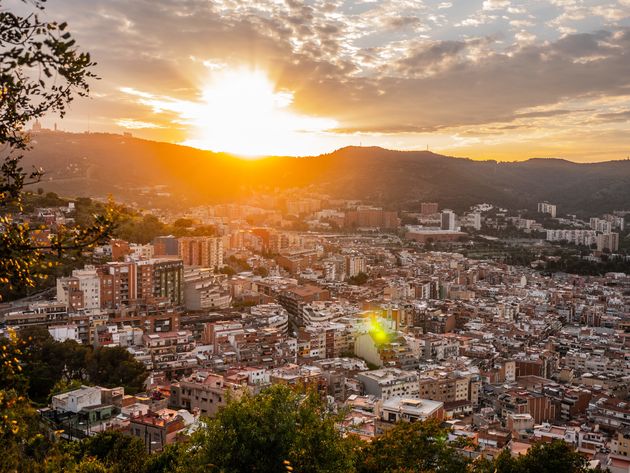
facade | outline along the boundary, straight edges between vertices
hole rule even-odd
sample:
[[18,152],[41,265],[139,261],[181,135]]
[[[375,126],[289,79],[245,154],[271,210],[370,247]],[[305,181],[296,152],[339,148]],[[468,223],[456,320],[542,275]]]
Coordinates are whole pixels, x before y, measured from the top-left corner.
[[57,301],[67,304],[72,310],[89,309],[96,309],[101,307],[101,289],[100,278],[96,268],[92,266],[85,267],[87,268],[73,270],[72,276],[68,277],[58,278],[56,282],[57,294]]
[[383,402],[381,410],[381,419],[388,423],[395,423],[399,421],[412,422],[421,421],[425,421],[429,419],[435,419],[441,422],[444,418],[444,402],[436,401],[425,399],[421,399],[397,396],[388,399]]
[[619,248],[619,233],[607,233],[601,234],[597,236],[597,250],[602,251],[607,250],[611,252],[616,252]]
[[441,212],[441,230],[453,231],[457,231],[456,222],[456,217],[455,213],[451,210],[446,209]]
[[229,399],[235,399],[241,396],[247,389],[247,384],[241,384],[228,380],[225,376],[205,371],[196,371],[191,375],[183,378],[177,382],[171,384],[171,393],[170,402],[173,407],[186,409],[191,412],[199,412],[201,416],[213,417],[218,411],[220,407],[226,405]]
[[367,273],[366,261],[364,257],[355,255],[349,255],[345,257],[345,272],[347,277],[353,277],[361,273]]
[[174,260],[164,259],[166,260],[150,260],[152,264],[154,288],[153,297],[165,298],[173,304],[178,305],[183,304],[184,300],[183,263],[181,260],[172,259]]
[[630,431],[625,430],[625,431],[616,432],[611,441],[611,451],[613,454],[625,457],[630,457]]
[[557,206],[549,203],[547,202],[537,203],[538,213],[550,214],[549,215],[553,218],[557,217],[556,216],[557,210]]
[[160,236],[155,238],[152,243],[154,248],[154,253],[155,257],[176,257],[179,255],[178,246],[178,241],[176,237],[171,235],[167,236]]
[[395,368],[385,368],[382,369],[359,373],[356,378],[363,384],[365,393],[385,400],[396,397],[415,398],[419,397],[418,374],[412,371],[405,371]]
[[467,236],[467,233],[453,230],[447,230],[427,228],[415,226],[407,226],[408,231],[405,235],[405,239],[415,241],[419,243],[425,244],[429,242],[452,242],[457,241]]
[[174,443],[180,433],[186,426],[184,417],[176,411],[168,409],[164,409],[157,411],[150,411],[145,414],[134,415],[130,418],[128,430],[129,434],[143,441],[148,453],[158,452],[162,450],[166,445]]
[[345,216],[345,226],[352,227],[386,228],[398,228],[400,225],[400,220],[398,217],[397,212],[389,211],[385,211],[380,208],[365,206],[359,206],[356,210],[347,212]]
[[480,382],[476,379],[469,376],[461,376],[454,374],[455,375],[442,377],[438,376],[419,376],[419,395],[421,398],[444,402],[446,404],[462,401],[470,401],[472,405],[478,405],[479,396]]
[[420,212],[422,216],[430,216],[438,213],[438,207],[439,209],[438,203],[431,203],[423,202],[420,206]]
[[206,268],[218,269],[223,267],[223,239],[220,237],[183,237],[178,239],[178,253],[185,266],[194,266]]
[[197,269],[187,268],[184,273],[184,304],[187,310],[191,310],[196,311],[210,309],[224,309],[229,307],[232,299],[229,293],[224,290],[221,283],[225,280],[225,276],[215,274],[210,270],[206,268]]

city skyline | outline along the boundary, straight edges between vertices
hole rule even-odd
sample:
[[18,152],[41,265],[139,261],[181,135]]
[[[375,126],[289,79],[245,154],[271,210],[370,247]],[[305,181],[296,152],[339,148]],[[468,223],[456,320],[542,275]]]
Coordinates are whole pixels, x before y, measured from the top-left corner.
[[628,157],[627,121],[630,117],[630,90],[625,79],[630,71],[627,50],[630,40],[630,2],[551,0],[528,2],[497,0],[466,2],[410,1],[358,2],[200,2],[136,2],[96,1],[87,8],[81,2],[62,0],[50,4],[45,17],[67,21],[80,46],[92,54],[100,80],[93,83],[91,98],[77,100],[63,122],[51,115],[41,120],[45,127],[57,122],[62,129],[113,132],[133,132],[133,136],[246,155],[307,155],[324,153],[348,145],[376,145],[396,149],[430,149],[440,153],[481,159],[520,160],[535,157],[559,157],[586,163]]

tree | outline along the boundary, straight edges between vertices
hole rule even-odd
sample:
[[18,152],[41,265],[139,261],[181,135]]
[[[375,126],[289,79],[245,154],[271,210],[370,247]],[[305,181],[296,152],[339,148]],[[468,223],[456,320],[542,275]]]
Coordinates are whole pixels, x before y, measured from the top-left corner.
[[286,386],[275,385],[256,396],[246,395],[239,400],[233,400],[212,419],[207,419],[205,426],[192,437],[190,451],[195,453],[190,458],[185,471],[195,471],[231,473],[244,472],[271,472],[285,471],[284,462],[288,462],[297,471],[304,473],[327,472],[353,472],[353,443],[344,439],[335,427],[336,417],[329,413],[317,393],[310,391],[302,394]]
[[69,445],[68,450],[72,457],[81,465],[92,459],[98,460],[97,467],[104,466],[108,473],[144,473],[148,457],[144,443],[138,438],[129,436],[117,431],[105,431],[81,441]]
[[30,328],[21,331],[20,335],[25,343],[24,371],[28,379],[28,394],[31,400],[40,404],[46,404],[50,396],[58,389],[75,385],[79,382],[87,384],[101,385],[105,387],[123,386],[126,392],[133,394],[143,390],[146,373],[144,365],[136,360],[131,353],[120,347],[102,347],[95,349],[91,346],[83,345],[71,340],[60,342],[53,340],[45,328]]
[[145,470],[146,473],[171,473],[185,470],[178,469],[184,457],[188,454],[188,450],[191,446],[186,442],[180,442],[174,444],[166,445],[162,451],[153,454],[148,457]]
[[268,269],[262,266],[257,266],[259,267],[254,268],[253,273],[256,275],[263,277],[267,277],[269,273]]
[[144,381],[147,375],[144,365],[136,360],[133,355],[121,347],[100,347],[90,353],[87,358],[87,367],[88,379],[95,384],[110,387],[123,386],[126,392],[130,394],[138,393],[144,389]]
[[177,228],[188,228],[192,226],[193,226],[194,222],[192,219],[188,218],[179,218],[173,222],[173,226]]
[[358,473],[383,473],[422,472],[437,471],[438,467],[440,472],[464,472],[468,462],[466,458],[459,454],[455,448],[447,443],[447,430],[440,427],[437,421],[431,420],[424,422],[400,422],[392,428],[363,448],[357,467]]
[[231,277],[235,275],[236,273],[236,271],[232,268],[229,266],[225,266],[221,268],[220,267],[219,271],[221,274],[225,274],[229,277]]
[[369,277],[366,273],[362,272],[359,272],[359,273],[352,277],[348,278],[348,283],[352,285],[362,285],[366,283],[368,281]]
[[8,338],[0,338],[0,441],[4,454],[0,456],[0,471],[17,471],[23,451],[27,446],[29,439],[28,431],[34,412],[30,406],[25,395],[26,379],[22,373],[21,360],[23,353],[23,342],[11,331]]
[[38,182],[44,172],[40,169],[25,171],[21,164],[22,152],[29,147],[29,137],[23,130],[28,122],[39,118],[52,111],[63,117],[68,105],[76,95],[83,96],[89,93],[88,80],[95,77],[90,70],[93,65],[89,54],[78,50],[64,23],[42,21],[38,15],[43,11],[44,0],[22,0],[32,11],[26,14],[18,14],[5,10],[0,12],[0,144],[5,147],[0,152],[0,213],[0,228],[0,284],[9,288],[35,285],[36,280],[44,277],[41,271],[49,251],[60,254],[66,251],[79,250],[105,241],[114,224],[113,213],[108,212],[94,217],[93,222],[85,227],[61,228],[50,240],[50,244],[39,244],[33,240],[32,233],[35,229],[13,218],[14,213],[21,211],[24,194],[24,186]]
[[550,443],[536,443],[528,450],[527,454],[516,458],[512,466],[507,462],[503,465],[497,465],[497,473],[524,473],[528,472],[551,473],[585,473],[592,470],[588,469],[586,457],[579,453],[569,444],[561,440],[555,440]]

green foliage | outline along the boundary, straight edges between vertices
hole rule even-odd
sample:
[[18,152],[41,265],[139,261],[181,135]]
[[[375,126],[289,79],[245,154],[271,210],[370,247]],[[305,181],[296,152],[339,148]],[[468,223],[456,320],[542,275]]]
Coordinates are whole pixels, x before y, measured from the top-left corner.
[[288,461],[295,471],[307,473],[314,472],[352,472],[352,443],[345,441],[335,427],[335,417],[327,412],[324,405],[316,393],[308,392],[303,395],[285,386],[275,385],[257,396],[246,396],[230,403],[213,419],[208,419],[205,426],[193,436],[191,451],[195,453],[190,456],[186,471],[199,471],[233,473],[249,471],[262,472],[275,472],[284,471],[283,461]]
[[71,473],[110,473],[111,470],[106,467],[103,463],[98,460],[94,458],[87,458],[80,461],[80,463],[70,468],[71,469],[65,468]]
[[124,386],[127,394],[134,394],[143,390],[146,377],[146,371],[144,365],[137,361],[128,351],[121,347],[101,347],[94,350],[88,351],[86,367],[87,369],[87,377],[92,383],[108,387]]
[[269,273],[269,272],[266,267],[260,266],[255,268],[254,267],[253,273],[256,275],[263,277],[267,277]]
[[117,431],[107,431],[88,438],[73,445],[74,454],[76,458],[81,460],[85,459],[94,458],[107,468],[107,471],[111,473],[144,473],[148,457],[144,443],[140,439],[126,435]]
[[184,472],[183,466],[184,460],[188,454],[188,450],[191,446],[187,443],[183,442],[164,446],[166,447],[163,450],[148,457],[145,470],[146,473],[165,473]]
[[186,218],[180,218],[173,222],[173,226],[176,228],[187,228],[193,226],[194,223],[192,219]]
[[24,369],[29,381],[27,391],[30,399],[37,403],[44,404],[48,402],[49,397],[55,390],[73,383],[93,384],[108,387],[124,386],[126,392],[133,394],[143,390],[143,385],[146,375],[144,365],[136,360],[129,352],[119,347],[100,347],[95,349],[91,346],[84,345],[71,341],[58,342],[52,339],[46,330],[41,328],[29,328],[20,333],[26,342],[27,352]]
[[225,274],[229,277],[231,277],[235,275],[237,273],[232,267],[228,266],[224,266],[224,267],[219,269],[219,272],[223,274]]
[[158,218],[153,215],[146,215],[141,217],[136,215],[125,214],[121,217],[120,222],[115,231],[113,236],[127,241],[142,244],[150,243],[156,236],[167,234],[167,228]]
[[252,267],[248,264],[246,260],[240,259],[233,255],[231,255],[227,260],[227,264],[236,272],[252,271]]
[[348,283],[352,285],[363,285],[369,280],[369,276],[365,273],[364,272],[360,272],[356,275],[348,278]]
[[[42,175],[42,170],[25,171],[21,165],[21,151],[28,148],[28,137],[24,132],[25,125],[30,121],[41,117],[48,112],[56,112],[63,116],[69,103],[75,95],[85,95],[89,92],[88,79],[95,77],[90,71],[93,64],[88,53],[78,51],[65,23],[48,22],[40,20],[38,12],[43,10],[43,0],[24,2],[27,10],[30,6],[36,11],[22,14],[3,9],[0,13],[0,143],[7,145],[7,153],[0,167],[0,225],[0,285],[9,289],[35,286],[37,280],[42,278],[43,258],[49,250],[61,255],[65,251],[86,248],[103,241],[113,226],[112,216],[108,213],[95,217],[93,224],[86,227],[61,228],[50,238],[50,242],[42,244],[35,241],[32,236],[34,229],[29,224],[14,219],[14,212],[22,209],[25,185],[38,182]],[[54,200],[55,194],[49,194],[42,198]]]
[[27,378],[24,373],[22,367],[25,345],[13,332],[9,332],[9,338],[0,339],[0,441],[3,453],[0,457],[0,471],[4,472],[31,471],[36,471],[37,466],[49,452],[49,447],[44,436],[39,431],[36,411],[31,407],[26,395]]
[[562,441],[556,440],[550,443],[538,443],[532,446],[526,454],[515,458],[511,456],[507,450],[502,452],[495,461],[494,470],[498,473],[528,473],[532,472],[543,473],[585,473],[592,470],[587,467],[587,462],[586,457],[575,451],[573,447]]
[[428,472],[437,470],[448,473],[465,471],[468,461],[446,442],[447,430],[440,427],[438,422],[432,420],[427,422],[399,423],[385,433],[363,448],[357,470],[360,473]]

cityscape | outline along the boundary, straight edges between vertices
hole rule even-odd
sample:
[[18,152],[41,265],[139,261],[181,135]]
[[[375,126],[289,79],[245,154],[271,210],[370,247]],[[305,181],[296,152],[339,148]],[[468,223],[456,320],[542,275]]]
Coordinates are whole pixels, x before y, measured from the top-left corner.
[[[630,472],[630,172],[627,100],[630,3],[571,1],[520,2],[485,0],[472,11],[468,2],[170,2],[95,2],[93,21],[79,1],[0,2],[0,294],[0,472],[357,472],[423,473]],[[162,15],[173,14],[173,25],[216,36],[217,49],[234,40],[234,57],[203,57],[196,42],[186,57],[212,78],[193,94],[167,72],[155,78],[150,53],[163,41]],[[498,94],[482,107],[474,89],[469,102],[461,98],[461,119],[435,109],[435,118],[416,117],[409,103],[420,85],[459,76],[457,70],[468,70],[483,95],[495,80]],[[515,68],[538,67],[551,83],[546,103],[533,78],[521,80],[523,98],[502,104],[512,88],[485,74]],[[314,62],[301,87],[268,66],[281,57],[284,30],[294,58],[287,76]],[[136,66],[116,50],[143,44]],[[230,65],[245,47],[255,67]],[[180,51],[190,31],[174,38],[165,55]],[[96,40],[112,30],[121,32],[106,49]],[[339,109],[355,100],[357,117]],[[448,39],[459,27],[476,32]],[[558,145],[536,147],[544,135]],[[255,38],[269,28],[271,44]],[[506,22],[512,26],[502,36],[493,32]],[[565,82],[567,93],[555,91],[555,82]],[[430,106],[435,98],[422,98],[413,103]],[[609,89],[584,84],[602,79]],[[444,108],[459,106],[444,96]]]

